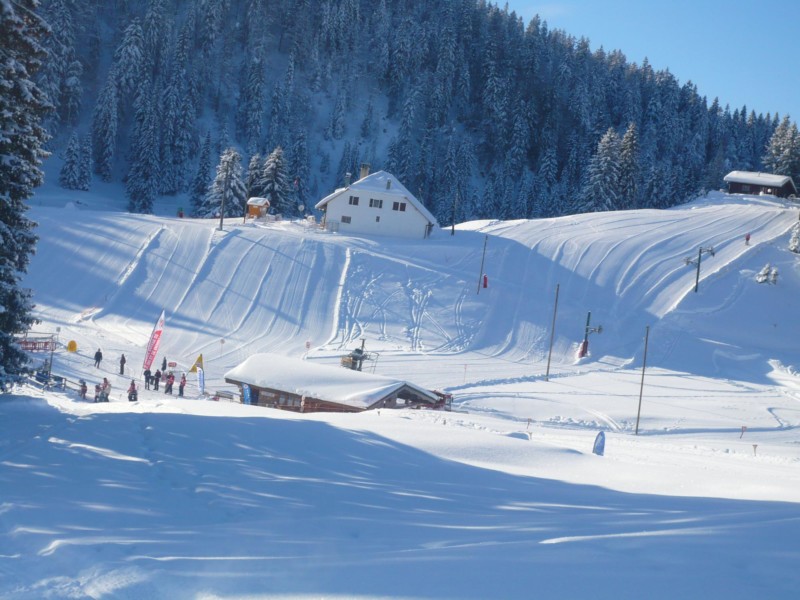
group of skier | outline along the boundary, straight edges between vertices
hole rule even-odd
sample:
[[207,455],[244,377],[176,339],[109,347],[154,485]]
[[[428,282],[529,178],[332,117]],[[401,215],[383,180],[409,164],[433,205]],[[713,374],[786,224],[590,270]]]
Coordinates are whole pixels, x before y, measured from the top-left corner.
[[[162,362],[161,369],[156,369],[155,374],[148,368],[143,373],[145,384],[145,389],[158,391],[160,382],[163,377],[165,394],[173,395],[173,388],[176,377],[172,371],[167,371],[168,366],[166,356]],[[111,390],[111,383],[105,376],[103,382],[95,385],[95,402],[108,402]],[[132,379],[127,391],[129,401],[137,401],[139,397],[135,379]],[[178,387],[178,396],[183,398],[186,382],[186,374],[182,372]],[[85,380],[81,379],[79,394],[82,399],[86,399],[88,389]],[[103,357],[101,349],[98,348],[94,356],[94,366],[99,368]],[[119,374],[124,376],[124,369],[127,361],[123,353],[119,362]]]

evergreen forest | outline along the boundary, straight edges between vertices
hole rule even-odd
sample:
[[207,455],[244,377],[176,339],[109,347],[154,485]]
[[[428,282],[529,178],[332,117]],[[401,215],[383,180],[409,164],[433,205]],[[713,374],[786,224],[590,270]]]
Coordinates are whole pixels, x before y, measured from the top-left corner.
[[474,219],[542,218],[582,212],[669,207],[723,186],[723,175],[732,170],[768,171],[800,178],[800,136],[789,116],[765,114],[702,97],[689,79],[683,84],[671,73],[628,61],[620,50],[592,49],[588,39],[553,29],[537,17],[527,23],[508,8],[473,0],[43,0],[40,11],[52,30],[42,43],[49,55],[36,80],[54,107],[45,123],[51,137],[48,149],[63,160],[58,182],[67,189],[89,189],[94,180],[124,183],[129,211],[149,214],[159,195],[184,195],[193,215],[214,216],[224,196],[225,213],[240,214],[246,197],[267,195],[280,214],[299,217],[364,164],[391,172],[430,209],[442,225]]

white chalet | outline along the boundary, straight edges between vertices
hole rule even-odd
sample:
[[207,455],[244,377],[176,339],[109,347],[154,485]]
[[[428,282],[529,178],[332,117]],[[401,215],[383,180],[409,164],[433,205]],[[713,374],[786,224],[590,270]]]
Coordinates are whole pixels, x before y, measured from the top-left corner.
[[355,182],[337,190],[317,203],[315,208],[324,211],[323,224],[327,230],[345,233],[360,233],[415,238],[424,238],[429,236],[433,228],[438,226],[436,219],[394,176],[384,171],[379,171],[370,175],[362,167],[362,178]]

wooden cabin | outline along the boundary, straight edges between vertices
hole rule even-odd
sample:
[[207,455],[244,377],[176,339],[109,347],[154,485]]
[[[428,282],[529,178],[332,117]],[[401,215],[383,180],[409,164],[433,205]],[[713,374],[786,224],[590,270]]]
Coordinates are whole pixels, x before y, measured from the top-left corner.
[[237,385],[243,398],[245,397],[245,384],[249,389],[250,404],[297,412],[359,412],[380,408],[413,408],[422,407],[437,408],[442,406],[442,395],[406,381],[344,368],[318,364],[307,360],[295,359],[272,354],[263,353],[253,355],[225,375],[225,382]]
[[764,195],[770,195],[783,198],[793,197],[797,195],[797,190],[791,177],[787,176],[756,172],[738,171],[733,171],[724,177],[724,181],[728,184],[728,193],[735,194]]

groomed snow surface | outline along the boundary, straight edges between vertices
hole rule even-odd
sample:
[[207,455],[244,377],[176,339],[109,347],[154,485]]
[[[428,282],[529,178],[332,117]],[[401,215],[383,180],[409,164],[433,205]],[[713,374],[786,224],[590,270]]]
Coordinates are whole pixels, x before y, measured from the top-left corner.
[[[475,222],[436,231],[429,241],[347,237],[315,230],[298,223],[249,224],[175,218],[170,206],[154,217],[100,209],[97,196],[44,189],[31,202],[41,241],[23,285],[33,289],[40,334],[60,333],[53,373],[94,383],[107,376],[113,384],[111,403],[94,404],[67,393],[22,386],[0,397],[0,598],[406,598],[410,599],[651,598],[795,599],[800,592],[800,323],[800,259],[786,249],[799,207],[773,198],[713,194],[676,209],[591,214],[537,221]],[[127,402],[124,391],[132,377],[140,381],[145,345],[162,308],[168,315],[159,353],[183,372],[203,353],[207,391],[229,390],[222,375],[255,353],[266,352],[332,366],[363,341],[372,358],[365,370],[453,393],[454,412],[385,409],[357,414],[298,414],[202,398],[192,374],[184,399],[141,388],[138,403]],[[754,276],[768,263],[779,270],[778,284],[757,284]],[[590,312],[589,355],[576,358]],[[591,453],[600,431],[606,435],[605,456]],[[694,293],[698,250],[714,247],[702,255],[698,292]],[[489,287],[480,287],[483,248]],[[105,356],[99,370],[91,357],[99,347]],[[118,374],[121,353],[129,359],[124,377]],[[647,362],[643,372],[645,332],[649,326]],[[63,347],[72,339],[79,349],[72,354]]]

